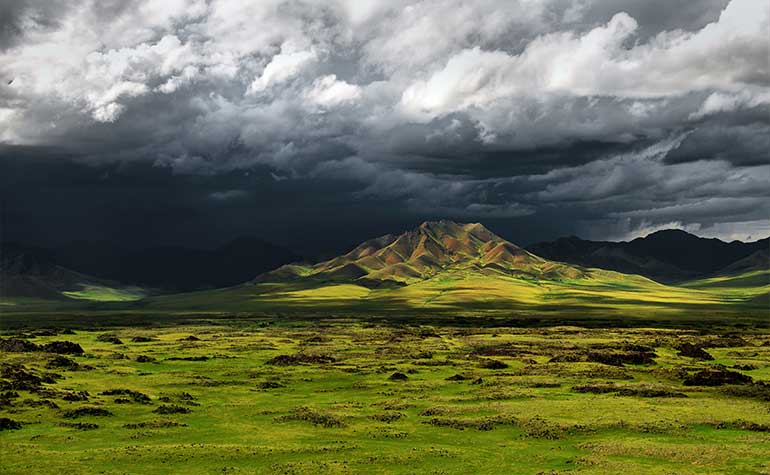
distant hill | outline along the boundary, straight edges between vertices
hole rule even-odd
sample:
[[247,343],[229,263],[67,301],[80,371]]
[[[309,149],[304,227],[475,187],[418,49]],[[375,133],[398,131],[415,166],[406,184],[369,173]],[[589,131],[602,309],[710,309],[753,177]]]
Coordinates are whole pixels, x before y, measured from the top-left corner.
[[361,285],[376,287],[382,285],[404,285],[428,279],[440,273],[459,270],[487,275],[502,275],[519,278],[542,279],[578,278],[584,275],[583,271],[574,267],[545,260],[501,238],[480,224],[460,224],[449,221],[424,222],[415,229],[396,235],[390,234],[366,241],[344,255],[311,266],[295,265],[284,266],[257,278],[258,282],[290,281],[300,279],[322,282],[355,282]]
[[[764,258],[770,248],[770,239],[766,238],[755,242],[745,243],[739,241],[727,242],[712,238],[702,238],[680,230],[664,230],[627,242],[609,242],[584,240],[573,236],[550,242],[543,242],[529,246],[528,250],[544,258],[587,267],[593,267],[614,270],[619,272],[642,275],[661,282],[669,283],[701,278],[731,271],[738,272],[751,266],[770,267],[770,262]],[[753,255],[749,263],[737,264]]]
[[287,249],[256,238],[244,237],[231,241],[216,249],[206,250],[170,246],[156,247],[140,250],[127,250],[104,242],[76,242],[52,252],[57,261],[66,266],[99,277],[171,291],[187,291],[231,286],[248,281],[260,274],[288,263],[300,260],[299,256]]
[[58,264],[51,251],[39,248],[26,247],[16,243],[4,243],[0,249],[0,299],[18,299],[65,300],[78,299],[108,301],[117,301],[134,300],[144,296],[142,289],[123,286],[117,283],[97,278],[71,270]]

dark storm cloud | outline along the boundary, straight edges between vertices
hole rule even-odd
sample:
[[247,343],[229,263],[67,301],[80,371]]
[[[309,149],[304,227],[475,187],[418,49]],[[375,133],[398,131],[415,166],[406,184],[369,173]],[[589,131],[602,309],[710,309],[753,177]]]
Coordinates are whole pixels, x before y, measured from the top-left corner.
[[25,34],[32,32],[38,33],[52,30],[60,26],[59,19],[65,14],[67,7],[67,2],[55,0],[0,0],[0,51],[10,48],[23,40]]
[[[360,232],[377,232],[436,216],[493,222],[522,242],[590,229],[622,237],[669,224],[731,237],[755,234],[767,220],[769,121],[768,10],[752,0],[655,1],[605,0],[523,2],[495,0],[301,1],[266,0],[258,2],[137,0],[133,2],[1,2],[0,63],[0,158],[6,171],[25,170],[3,180],[4,195],[14,197],[19,223],[52,219],[65,234],[92,233],[160,240],[189,239],[204,242],[239,233],[273,234],[281,240],[310,223],[331,229],[354,220]],[[200,227],[215,230],[206,238],[189,237]],[[157,229],[153,237],[136,229]]]

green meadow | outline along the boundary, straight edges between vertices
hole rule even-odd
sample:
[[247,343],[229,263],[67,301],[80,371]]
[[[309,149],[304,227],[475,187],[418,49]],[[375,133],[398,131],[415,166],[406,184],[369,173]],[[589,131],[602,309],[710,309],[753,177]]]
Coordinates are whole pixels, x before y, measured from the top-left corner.
[[96,313],[91,315],[4,315],[3,350],[0,354],[0,434],[1,472],[9,474],[236,473],[444,473],[753,474],[770,473],[770,331],[766,321],[736,318],[685,329],[672,320],[653,328],[641,322],[618,329],[599,319],[586,320],[583,326],[544,326],[539,321],[425,317],[369,319],[335,318],[304,319],[237,315]]

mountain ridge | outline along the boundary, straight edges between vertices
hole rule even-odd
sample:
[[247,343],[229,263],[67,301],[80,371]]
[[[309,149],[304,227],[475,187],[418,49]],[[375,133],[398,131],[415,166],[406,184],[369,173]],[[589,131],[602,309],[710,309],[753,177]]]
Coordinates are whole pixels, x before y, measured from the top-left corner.
[[625,273],[642,275],[657,281],[669,283],[702,278],[722,273],[733,264],[757,252],[770,249],[770,237],[747,243],[739,241],[726,242],[715,238],[702,238],[682,230],[670,229],[655,232],[643,237],[621,242],[584,240],[574,236],[533,244],[526,248],[532,252],[545,258],[580,266],[601,268]]

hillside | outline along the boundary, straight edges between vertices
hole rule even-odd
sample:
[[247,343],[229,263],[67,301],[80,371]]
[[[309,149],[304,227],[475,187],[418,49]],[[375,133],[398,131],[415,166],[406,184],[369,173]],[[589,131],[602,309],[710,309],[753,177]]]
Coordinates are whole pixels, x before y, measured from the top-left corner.
[[258,275],[282,265],[299,260],[299,256],[287,249],[256,238],[241,237],[214,249],[197,249],[169,246],[130,250],[106,243],[94,242],[75,242],[51,252],[59,263],[67,267],[98,277],[176,292],[181,292],[204,289],[226,287],[249,281]]
[[489,276],[502,276],[530,279],[558,280],[564,278],[579,278],[585,275],[585,271],[574,267],[545,260],[501,238],[480,224],[460,224],[449,221],[424,222],[417,228],[398,235],[390,234],[366,241],[346,254],[311,266],[288,265],[258,277],[256,282],[277,282],[307,279],[319,282],[356,282],[365,286],[396,285],[406,285],[429,279],[441,273],[463,271]]
[[[730,267],[754,254],[770,249],[770,238],[748,243],[734,241],[729,243],[716,239],[702,238],[680,230],[664,230],[627,242],[609,242],[584,240],[573,236],[536,244],[529,246],[528,250],[545,258],[581,266],[602,268],[619,272],[642,275],[660,282],[671,283],[703,278],[728,272]],[[753,262],[762,266],[762,258],[758,255]],[[764,259],[764,265],[768,266],[768,261]]]
[[27,300],[55,300],[64,301],[73,300],[120,301],[136,300],[144,297],[145,291],[136,287],[123,286],[114,282],[100,279],[71,270],[58,264],[50,252],[44,249],[28,247],[13,243],[6,243],[0,250],[0,300],[6,301]]

